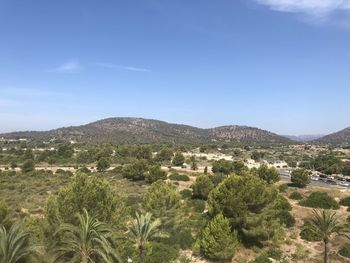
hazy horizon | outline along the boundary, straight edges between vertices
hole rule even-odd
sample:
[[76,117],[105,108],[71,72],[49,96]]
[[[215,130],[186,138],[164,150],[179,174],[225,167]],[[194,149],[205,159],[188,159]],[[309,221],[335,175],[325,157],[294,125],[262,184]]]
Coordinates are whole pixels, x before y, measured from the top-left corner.
[[36,131],[45,131],[52,130],[60,128],[64,128],[68,127],[85,125],[98,121],[111,118],[139,118],[151,120],[163,121],[171,124],[188,125],[194,127],[205,129],[216,128],[216,127],[233,125],[244,126],[262,129],[282,136],[293,136],[297,137],[310,136],[323,136],[340,131],[342,129],[328,133],[323,133],[325,134],[320,133],[308,134],[283,134],[267,129],[266,129],[252,125],[241,124],[229,123],[224,123],[212,126],[202,126],[194,125],[190,123],[176,122],[160,119],[136,116],[108,116],[110,117],[106,117],[82,123],[76,123],[60,126],[55,127],[55,126],[47,128],[48,129],[30,129],[18,130],[0,131],[0,135],[1,133],[3,134],[15,132]]
[[155,119],[204,128],[226,125],[243,125],[255,127],[283,135],[328,134],[350,127],[349,111],[350,85],[349,71],[350,61],[350,14],[348,5],[335,1],[249,0],[226,0],[220,1],[200,0],[158,1],[154,0],[106,1],[36,1],[0,0],[0,107],[0,133],[28,130],[46,130],[67,126],[84,124],[108,117],[132,116]]

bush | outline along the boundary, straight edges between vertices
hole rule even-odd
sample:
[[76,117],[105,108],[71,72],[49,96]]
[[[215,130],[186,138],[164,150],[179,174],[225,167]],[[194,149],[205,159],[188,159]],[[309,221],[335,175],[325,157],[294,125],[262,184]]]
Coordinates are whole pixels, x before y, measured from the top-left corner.
[[145,262],[148,263],[165,263],[172,262],[178,258],[179,254],[178,249],[177,249],[173,247],[162,243],[152,242],[151,245],[151,250],[146,256]]
[[170,232],[170,237],[163,242],[166,243],[166,244],[174,246],[175,245],[179,247],[181,250],[190,249],[194,241],[190,229],[183,229],[179,231],[175,231],[171,233]]
[[272,262],[268,257],[264,255],[261,255],[259,256],[252,261],[250,262],[253,263],[272,263]]
[[177,181],[188,181],[190,180],[189,176],[188,176],[184,174],[172,173],[169,177],[170,180]]
[[180,191],[181,196],[184,198],[190,198],[192,195],[192,191],[188,189],[183,189],[185,190]]
[[278,212],[277,212],[276,216],[279,220],[281,224],[285,225],[287,228],[292,227],[294,226],[296,221],[294,217],[291,214],[291,213],[286,210],[282,210]]
[[307,220],[302,227],[300,232],[300,236],[303,240],[315,242],[316,241],[321,241],[322,239],[322,237],[318,234],[313,231],[312,231],[311,227],[312,229],[311,222],[310,224]]
[[145,179],[145,175],[148,169],[148,165],[147,161],[143,160],[139,160],[137,161],[124,167],[123,166],[122,172],[124,177],[126,178],[134,181],[143,180]]
[[195,212],[199,213],[203,213],[203,212],[205,209],[206,205],[205,201],[199,199],[195,199],[190,201],[190,205],[193,207]]
[[344,198],[342,198],[339,203],[339,204],[343,206],[347,206],[350,207],[350,196]]
[[296,245],[296,249],[294,253],[295,254],[292,254],[293,259],[297,261],[300,260],[307,258],[307,257],[309,253],[302,244],[298,244]]
[[279,195],[276,199],[274,203],[274,209],[277,210],[282,210],[291,211],[292,209],[292,207],[286,198],[281,195]]
[[212,174],[211,179],[212,181],[215,186],[216,186],[220,183],[225,179],[227,178],[227,175],[222,173],[217,173],[213,175]]
[[314,208],[329,209],[339,209],[339,205],[334,198],[330,197],[327,193],[323,192],[312,192],[305,200],[301,201],[300,202],[301,205]]
[[271,248],[266,252],[266,256],[270,258],[274,259],[278,261],[282,258],[282,251],[276,248]]
[[288,189],[288,184],[282,184],[278,186],[278,188],[281,193],[285,193]]
[[82,167],[77,170],[78,171],[86,174],[91,173],[90,169],[85,166]]
[[195,182],[194,183],[191,187],[193,190],[193,197],[195,198],[202,199],[206,200],[207,199],[210,192],[214,187],[214,185],[209,176],[207,175],[202,175],[198,177],[197,177]]
[[231,233],[231,230],[229,220],[224,217],[223,215],[219,214],[211,220],[203,230],[200,235],[199,241],[200,253],[207,258],[214,260],[227,261],[231,259],[235,252],[236,247],[238,244],[237,236]]
[[165,180],[167,176],[167,173],[161,169],[161,166],[157,165],[150,167],[149,171],[145,176],[145,180],[147,183],[151,183],[155,182],[159,180]]
[[338,253],[342,256],[348,258],[350,258],[350,244],[346,244],[342,246]]
[[293,192],[289,195],[290,200],[291,199],[296,200],[302,200],[303,198],[303,197],[299,192],[295,191]]
[[299,168],[294,170],[293,169],[291,176],[291,181],[295,186],[300,187],[304,187],[308,184],[310,183],[310,172],[304,169]]

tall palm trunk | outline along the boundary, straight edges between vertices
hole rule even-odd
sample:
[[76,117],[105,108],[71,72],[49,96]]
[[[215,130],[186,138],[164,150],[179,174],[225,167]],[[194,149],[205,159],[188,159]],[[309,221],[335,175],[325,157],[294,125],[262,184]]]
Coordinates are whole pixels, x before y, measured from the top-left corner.
[[324,241],[324,263],[327,263],[328,261],[328,242],[326,241]]
[[145,250],[144,246],[141,245],[139,248],[140,252],[140,263],[144,263],[145,259]]

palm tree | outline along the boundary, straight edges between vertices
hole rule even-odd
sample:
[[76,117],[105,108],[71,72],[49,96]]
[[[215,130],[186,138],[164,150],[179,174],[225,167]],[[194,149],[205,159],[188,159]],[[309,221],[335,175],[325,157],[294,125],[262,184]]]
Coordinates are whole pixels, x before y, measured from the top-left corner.
[[61,259],[67,257],[71,258],[70,262],[89,263],[94,263],[96,259],[101,260],[98,262],[104,262],[108,263],[113,262],[121,262],[119,257],[113,248],[110,241],[108,239],[113,231],[111,229],[107,224],[100,222],[95,218],[89,215],[86,209],[84,209],[82,214],[78,214],[79,225],[77,226],[66,224],[61,225],[54,235],[62,234],[62,241],[58,244],[58,248],[55,250],[52,262],[56,262]]
[[313,209],[313,215],[310,220],[311,226],[311,230],[316,234],[321,237],[324,244],[324,263],[327,263],[328,259],[328,244],[333,235],[337,235],[344,236],[348,238],[350,237],[346,234],[350,232],[349,231],[348,227],[344,224],[340,222],[338,216],[337,218],[336,212],[329,210],[322,210],[318,211]]
[[0,262],[5,263],[16,263],[24,259],[30,255],[38,253],[38,247],[33,246],[29,245],[28,239],[29,237],[29,233],[20,230],[20,223],[17,222],[11,226],[10,230],[8,232],[4,226],[1,226],[0,231]]
[[157,236],[160,236],[160,234],[157,230],[161,223],[159,219],[157,219],[152,222],[151,221],[152,214],[150,213],[143,214],[139,215],[140,214],[136,213],[136,217],[132,223],[132,224],[129,230],[132,237],[135,241],[136,245],[139,250],[139,259],[140,263],[144,263],[144,258],[145,254],[146,246],[150,238]]

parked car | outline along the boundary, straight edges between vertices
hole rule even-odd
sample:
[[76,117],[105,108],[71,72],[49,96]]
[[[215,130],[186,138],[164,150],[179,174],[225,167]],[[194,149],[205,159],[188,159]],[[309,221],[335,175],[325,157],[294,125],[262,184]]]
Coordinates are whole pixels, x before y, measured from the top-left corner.
[[339,185],[342,186],[349,187],[350,185],[350,183],[348,182],[341,181],[340,183],[339,181]]
[[337,182],[331,179],[327,179],[326,182],[328,184],[337,185]]

